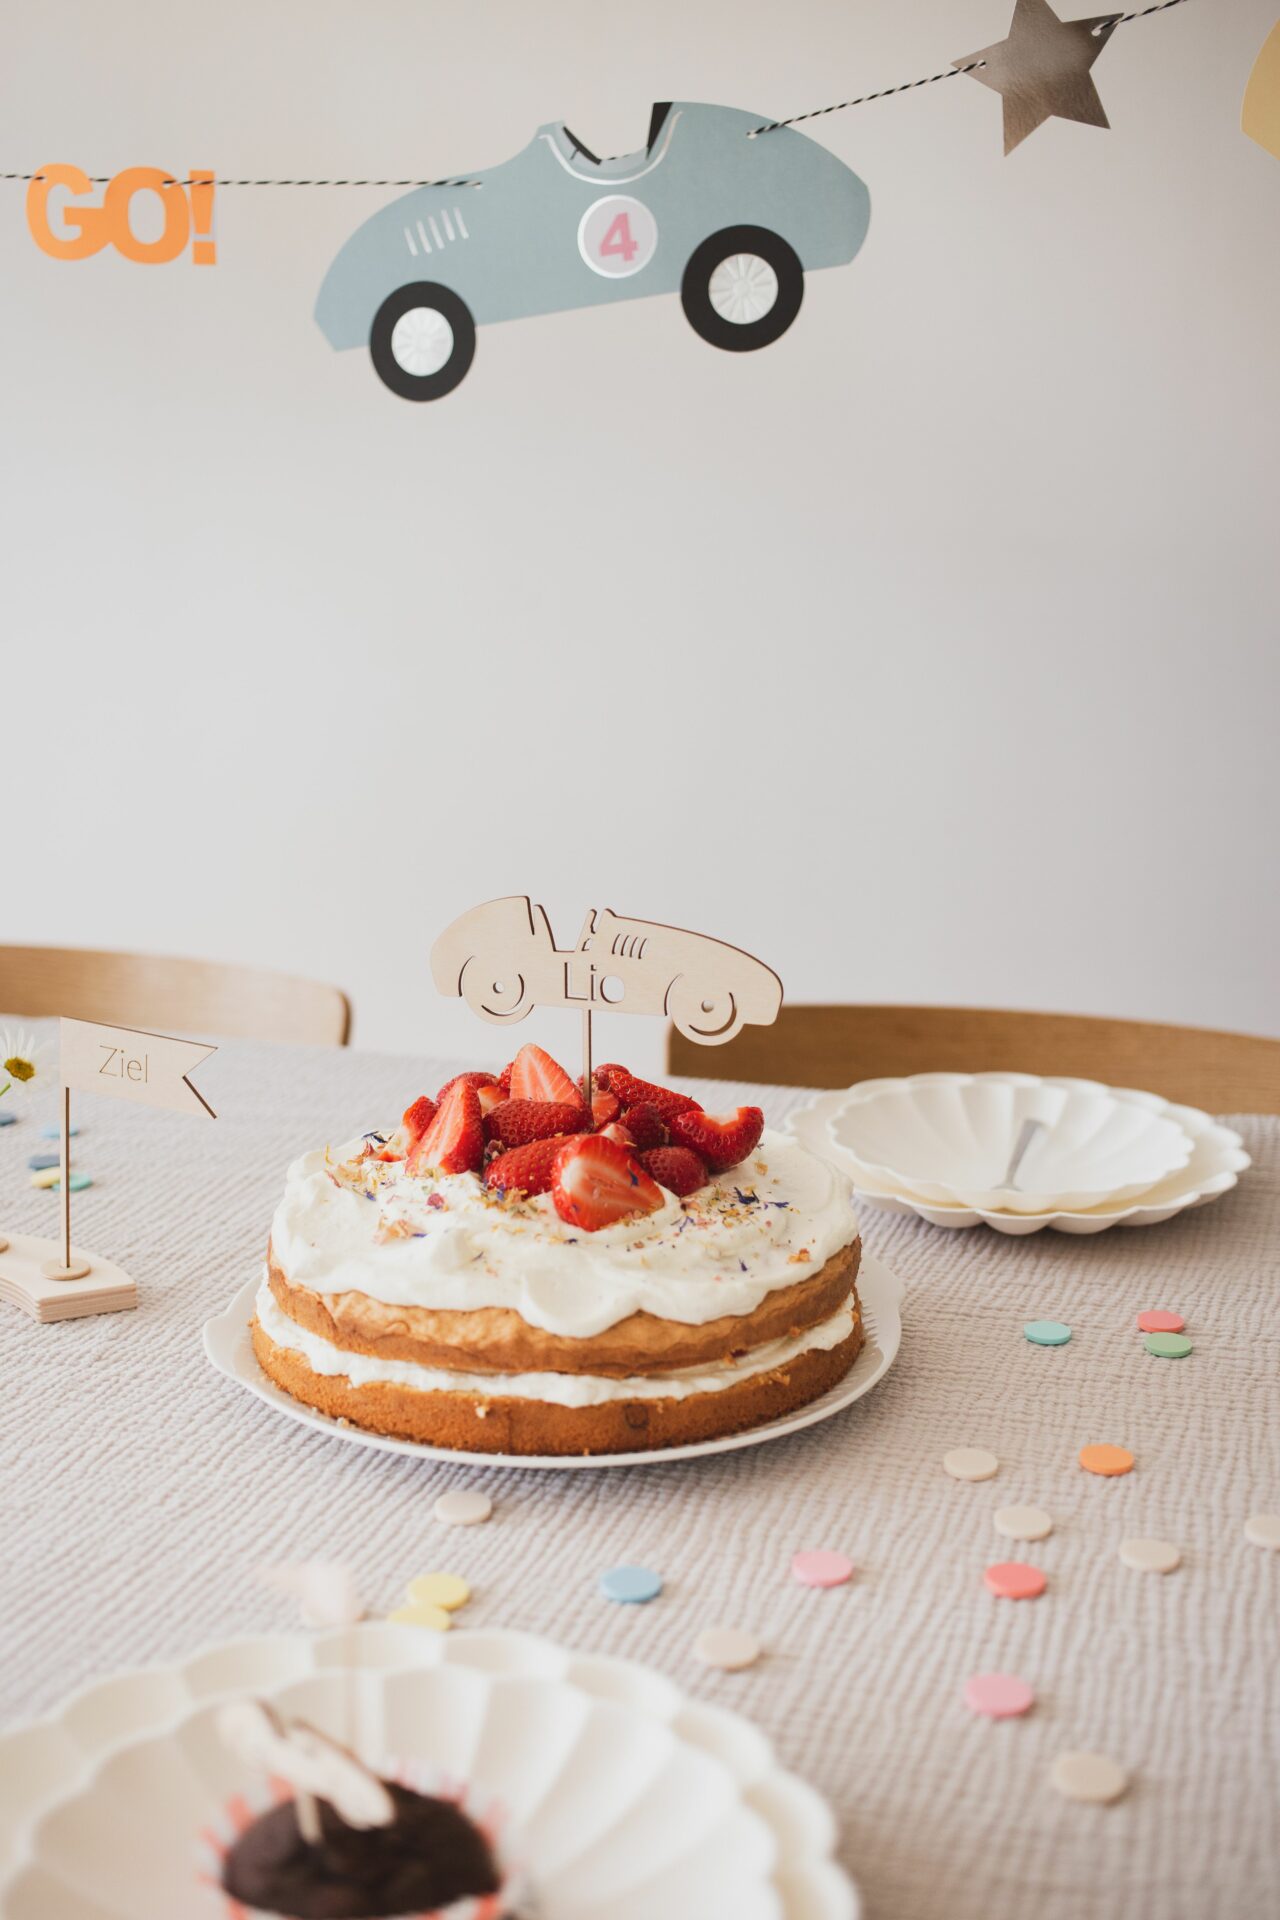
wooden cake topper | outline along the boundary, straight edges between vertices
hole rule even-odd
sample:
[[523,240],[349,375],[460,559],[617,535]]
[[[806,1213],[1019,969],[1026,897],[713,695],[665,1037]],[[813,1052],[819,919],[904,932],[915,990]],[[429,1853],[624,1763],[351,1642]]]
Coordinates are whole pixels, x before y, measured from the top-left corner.
[[262,1700],[242,1700],[223,1705],[216,1721],[223,1739],[244,1764],[286,1781],[294,1788],[299,1831],[310,1844],[317,1844],[322,1836],[317,1800],[324,1800],[347,1826],[357,1829],[389,1826],[395,1818],[395,1803],[383,1782],[348,1749],[303,1722],[286,1723]]
[[65,1018],[60,1021],[61,1140],[60,1175],[62,1222],[61,1244],[33,1236],[0,1237],[0,1296],[44,1322],[136,1307],[136,1284],[123,1270],[98,1255],[71,1246],[70,1098],[72,1090],[99,1092],[153,1106],[215,1117],[212,1110],[187,1075],[217,1049],[212,1046],[125,1028]]
[[590,1096],[592,1011],[667,1015],[682,1034],[700,1044],[719,1045],[733,1038],[746,1023],[772,1025],[782,1003],[782,982],[770,968],[742,950],[707,936],[660,924],[620,917],[610,909],[588,911],[575,948],[557,949],[545,909],[524,896],[508,896],[477,906],[457,918],[437,939],[429,956],[433,979],[441,994],[461,996],[478,1016],[497,1024],[514,1024],[537,1007],[579,1009],[583,1014],[584,1087]]

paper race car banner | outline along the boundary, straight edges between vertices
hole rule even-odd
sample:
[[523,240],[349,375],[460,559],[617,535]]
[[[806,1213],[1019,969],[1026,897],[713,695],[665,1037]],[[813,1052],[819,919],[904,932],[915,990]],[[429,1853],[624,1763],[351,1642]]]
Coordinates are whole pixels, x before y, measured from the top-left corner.
[[[209,170],[192,170],[185,182],[157,167],[135,166],[114,174],[98,201],[98,185],[76,165],[50,164],[40,169],[30,181],[26,203],[27,223],[38,248],[59,261],[86,260],[111,245],[123,258],[138,264],[165,264],[179,258],[191,240],[191,261],[198,266],[216,264],[213,222],[215,175]],[[133,222],[134,202],[138,195],[154,196],[153,214],[158,204],[160,228],[151,238],[139,237]]]
[[213,1046],[105,1024],[63,1018],[60,1023],[60,1079],[64,1089],[101,1093],[155,1107],[216,1117],[212,1109],[187,1076],[217,1049]]

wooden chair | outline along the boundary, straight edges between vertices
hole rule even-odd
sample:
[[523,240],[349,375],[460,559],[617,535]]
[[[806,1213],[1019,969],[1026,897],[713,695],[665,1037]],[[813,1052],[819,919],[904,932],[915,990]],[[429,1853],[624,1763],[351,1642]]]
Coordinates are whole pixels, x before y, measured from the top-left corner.
[[991,1009],[838,1005],[784,1005],[774,1026],[746,1026],[736,1038],[721,1046],[699,1046],[670,1029],[666,1062],[672,1074],[836,1089],[862,1080],[935,1071],[1019,1071],[1086,1078],[1143,1089],[1214,1112],[1280,1113],[1280,1039],[1124,1020]]
[[335,986],[265,970],[217,962],[69,948],[0,947],[0,1009],[9,1014],[30,1017],[56,1015],[177,1033],[345,1046],[350,1035],[351,1009],[346,996]]

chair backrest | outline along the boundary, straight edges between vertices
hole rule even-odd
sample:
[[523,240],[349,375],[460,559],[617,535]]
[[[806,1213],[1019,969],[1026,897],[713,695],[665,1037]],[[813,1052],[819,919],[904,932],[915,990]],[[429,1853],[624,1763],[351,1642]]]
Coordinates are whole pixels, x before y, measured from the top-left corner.
[[56,1015],[180,1033],[345,1046],[350,1034],[351,1010],[346,996],[335,986],[260,969],[210,961],[68,948],[0,947],[0,1009],[9,1014],[30,1017]]
[[723,1046],[701,1046],[670,1029],[666,1059],[670,1072],[697,1077],[833,1088],[869,1079],[938,1071],[1016,1071],[1086,1078],[1143,1089],[1214,1112],[1280,1113],[1280,1039],[1124,1020],[991,1009],[840,1005],[785,1005],[772,1027],[749,1026]]

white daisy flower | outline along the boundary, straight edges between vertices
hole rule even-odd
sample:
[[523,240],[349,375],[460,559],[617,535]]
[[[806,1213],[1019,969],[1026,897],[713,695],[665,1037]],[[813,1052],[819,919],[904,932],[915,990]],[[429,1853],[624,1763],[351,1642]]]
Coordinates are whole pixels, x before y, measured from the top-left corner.
[[0,1063],[9,1085],[14,1081],[27,1084],[39,1077],[47,1049],[29,1029],[6,1030],[0,1038]]

